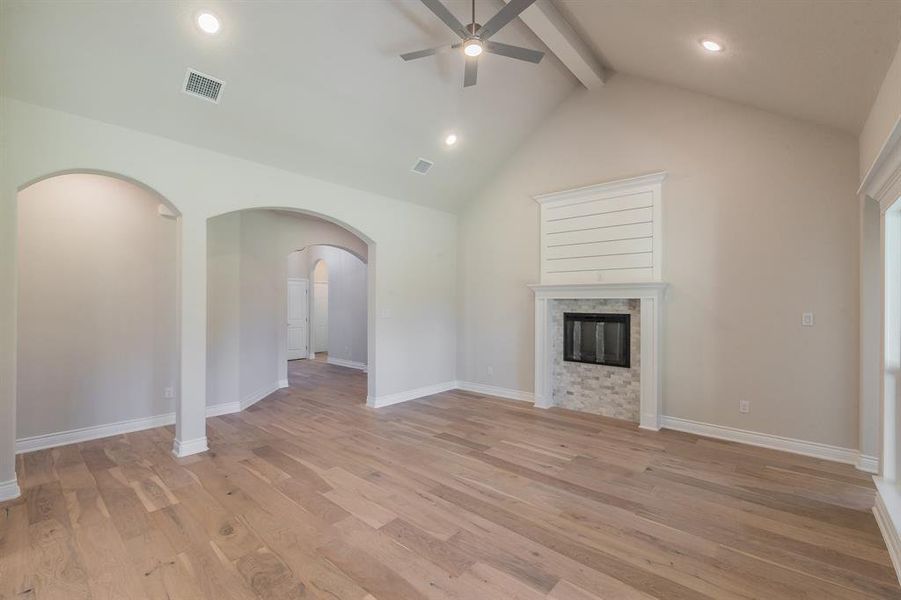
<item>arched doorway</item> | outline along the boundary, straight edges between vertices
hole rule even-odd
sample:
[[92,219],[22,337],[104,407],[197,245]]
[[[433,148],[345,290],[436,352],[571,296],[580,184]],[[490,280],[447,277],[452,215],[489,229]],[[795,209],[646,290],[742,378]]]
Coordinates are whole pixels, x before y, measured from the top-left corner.
[[16,452],[24,452],[173,422],[180,382],[178,324],[178,210],[149,186],[115,174],[93,171],[53,173],[19,188],[17,195],[17,284]]
[[[254,208],[222,214],[209,219],[207,225],[208,269],[207,324],[207,411],[216,414],[245,409],[278,389],[289,386],[289,360],[308,360],[312,352],[312,325],[314,318],[309,312],[315,302],[311,282],[313,248],[324,248],[345,254],[361,265],[371,256],[375,245],[343,225],[318,214],[281,208]],[[366,362],[372,354],[372,320],[368,317],[374,309],[369,291],[373,284],[371,268],[364,268],[359,282],[362,287],[359,322],[363,328],[362,348],[356,348]],[[293,283],[297,289],[294,297],[305,290],[303,316],[288,311]],[[374,383],[371,377],[364,383],[359,401],[364,402]],[[303,330],[302,336],[292,335],[292,325]]]

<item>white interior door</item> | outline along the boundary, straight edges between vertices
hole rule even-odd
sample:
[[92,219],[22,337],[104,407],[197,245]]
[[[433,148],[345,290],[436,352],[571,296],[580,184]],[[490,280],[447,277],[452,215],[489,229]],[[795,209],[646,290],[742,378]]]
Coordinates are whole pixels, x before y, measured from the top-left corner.
[[313,330],[314,334],[313,339],[314,352],[328,352],[328,300],[329,286],[327,282],[314,282],[314,321]]
[[308,345],[308,325],[309,311],[308,307],[309,291],[309,283],[307,279],[288,278],[287,287],[288,293],[287,305],[288,309],[287,328],[287,352],[288,360],[307,358],[309,354]]

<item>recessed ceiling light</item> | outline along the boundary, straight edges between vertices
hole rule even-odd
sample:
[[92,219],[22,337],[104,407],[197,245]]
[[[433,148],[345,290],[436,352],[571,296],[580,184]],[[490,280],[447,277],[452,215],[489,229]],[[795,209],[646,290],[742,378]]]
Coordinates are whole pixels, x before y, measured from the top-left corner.
[[447,146],[451,146],[455,144],[457,142],[458,138],[456,134],[452,133],[449,133],[445,139],[445,143]]
[[464,47],[464,53],[468,56],[472,57],[476,57],[481,54],[483,49],[482,44],[479,40],[474,38],[465,42]]
[[709,52],[717,53],[724,51],[724,46],[720,43],[711,39],[701,39],[700,44],[703,48]]
[[220,22],[216,16],[207,12],[200,13],[197,18],[197,24],[200,29],[206,33],[210,34],[214,34],[218,32],[220,28]]

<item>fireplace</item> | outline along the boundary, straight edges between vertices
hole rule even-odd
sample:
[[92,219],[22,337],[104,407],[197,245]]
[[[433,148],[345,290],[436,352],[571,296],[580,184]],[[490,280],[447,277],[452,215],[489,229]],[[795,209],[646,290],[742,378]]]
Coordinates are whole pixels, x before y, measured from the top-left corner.
[[576,362],[627,368],[631,367],[630,347],[631,315],[627,313],[566,313],[564,315],[563,361]]

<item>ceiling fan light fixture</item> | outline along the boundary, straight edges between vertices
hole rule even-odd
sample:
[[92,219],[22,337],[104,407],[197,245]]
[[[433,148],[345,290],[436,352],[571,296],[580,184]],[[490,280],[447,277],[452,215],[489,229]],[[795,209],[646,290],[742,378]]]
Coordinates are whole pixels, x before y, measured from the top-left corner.
[[482,53],[483,49],[482,43],[480,40],[473,38],[465,42],[463,48],[466,55],[470,57],[477,57]]

